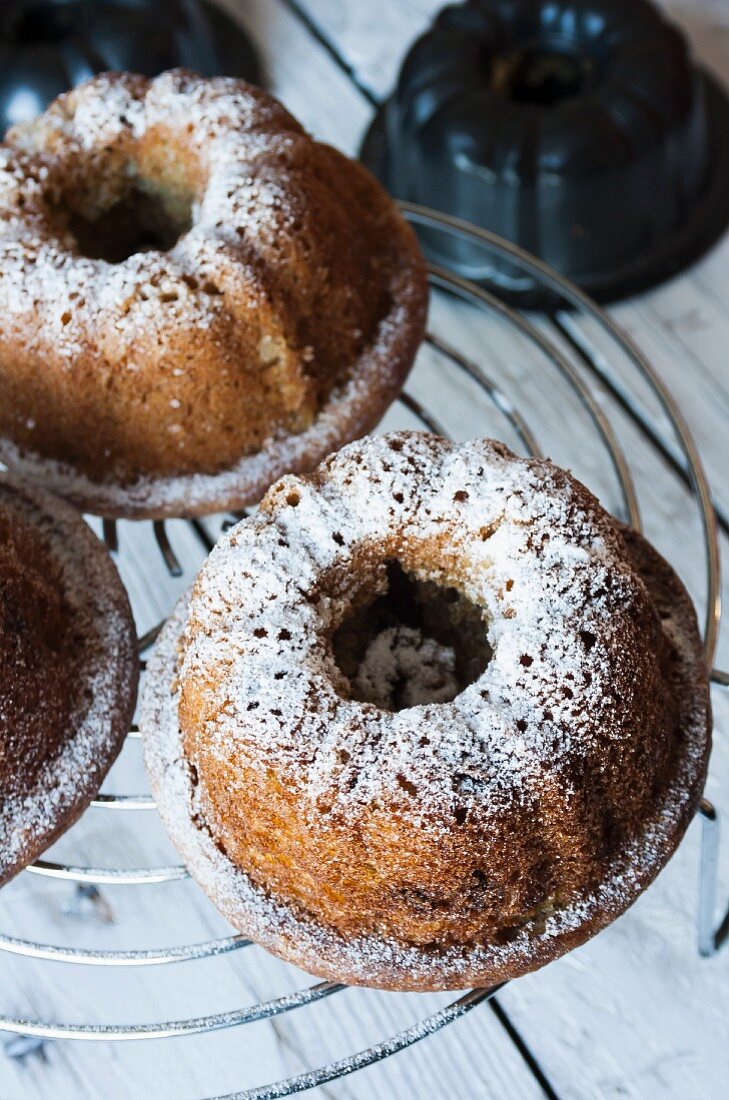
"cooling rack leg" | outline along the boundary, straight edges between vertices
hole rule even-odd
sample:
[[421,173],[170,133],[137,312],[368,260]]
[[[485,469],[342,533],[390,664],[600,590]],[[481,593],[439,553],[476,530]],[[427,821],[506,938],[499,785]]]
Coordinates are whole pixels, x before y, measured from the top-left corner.
[[15,1035],[6,1041],[3,1048],[6,1056],[13,1059],[22,1060],[31,1055],[43,1050],[47,1041],[37,1036],[31,1036]]
[[114,918],[111,907],[96,885],[86,883],[77,883],[72,897],[63,907],[62,911],[65,916],[87,921],[91,920],[103,923],[112,923]]
[[701,957],[710,957],[715,953],[720,945],[719,939],[722,929],[717,933],[714,927],[714,915],[716,904],[718,859],[720,824],[717,810],[708,800],[702,799],[699,809],[702,820],[702,828],[699,887],[698,930],[698,950]]
[[166,566],[169,573],[172,577],[181,577],[183,571],[181,566],[175,555],[168,537],[164,521],[158,520],[154,520],[153,525],[154,535]]
[[103,530],[103,537],[108,549],[112,553],[117,553],[119,549],[118,530],[116,519],[104,518],[102,522]]

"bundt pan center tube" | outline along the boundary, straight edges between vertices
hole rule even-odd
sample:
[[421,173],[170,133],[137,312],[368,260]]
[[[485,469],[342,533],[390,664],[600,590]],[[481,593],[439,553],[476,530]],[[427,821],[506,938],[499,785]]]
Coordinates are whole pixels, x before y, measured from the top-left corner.
[[433,435],[399,433],[354,443],[324,462],[311,477],[285,477],[270,490],[257,513],[224,536],[166,626],[149,661],[140,719],[147,768],[162,818],[192,874],[239,931],[297,965],[328,979],[395,989],[421,990],[488,986],[534,969],[583,942],[627,909],[671,857],[697,807],[704,783],[710,742],[708,688],[695,612],[677,576],[642,537],[616,523],[582,485],[550,463],[517,459],[501,444],[483,440],[454,447]]
[[[546,261],[600,301],[614,299],[650,287],[693,262],[720,237],[729,223],[729,100],[714,78],[694,63],[685,35],[649,0],[472,0],[443,10],[431,28],[412,47],[401,68],[395,91],[377,114],[362,148],[362,159],[396,197],[444,211],[495,232]],[[468,278],[498,287],[500,292],[526,306],[553,306],[557,300],[504,260],[494,260],[471,242],[455,242],[426,230],[421,238],[430,256]]]
[[40,480],[86,510],[110,516],[149,517],[202,514],[256,503],[271,483],[286,472],[310,469],[330,451],[373,428],[401,388],[422,338],[427,304],[427,272],[413,233],[383,189],[359,164],[309,137],[281,104],[256,87],[230,78],[205,79],[178,69],[151,80],[132,74],[103,74],[58,99],[40,118],[11,130],[0,152],[0,385],[0,459]]

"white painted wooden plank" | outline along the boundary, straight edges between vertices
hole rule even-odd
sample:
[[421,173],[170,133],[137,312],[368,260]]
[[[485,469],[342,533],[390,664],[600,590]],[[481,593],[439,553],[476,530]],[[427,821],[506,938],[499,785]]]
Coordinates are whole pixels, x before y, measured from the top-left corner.
[[355,0],[295,0],[299,6],[340,54],[352,67],[359,81],[377,100],[381,100],[394,85],[402,58],[415,38],[426,30],[436,12],[446,5],[439,0],[396,0],[388,2],[359,3]]
[[304,125],[317,137],[335,144],[339,149],[351,155],[355,155],[358,137],[370,114],[369,106],[324,51],[311,37],[282,0],[267,3],[263,0],[220,0],[220,5],[243,23],[255,42],[263,63],[266,85],[273,94],[278,95]]

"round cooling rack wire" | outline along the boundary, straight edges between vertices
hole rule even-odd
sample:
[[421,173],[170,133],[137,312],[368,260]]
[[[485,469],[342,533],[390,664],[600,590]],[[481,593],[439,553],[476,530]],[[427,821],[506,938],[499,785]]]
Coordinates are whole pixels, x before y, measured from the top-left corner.
[[[721,612],[721,585],[718,524],[705,472],[695,443],[678,405],[641,351],[604,311],[575,286],[539,260],[493,234],[452,217],[408,203],[400,203],[404,215],[416,228],[480,246],[494,262],[511,264],[551,292],[571,313],[555,313],[556,328],[566,339],[557,341],[551,329],[468,280],[434,265],[429,268],[431,286],[459,302],[501,320],[552,368],[586,413],[618,488],[617,514],[640,531],[641,519],[633,474],[614,427],[588,377],[610,388],[604,367],[604,352],[596,352],[569,318],[587,318],[600,331],[658,403],[674,433],[680,469],[700,517],[706,593],[704,643],[708,667],[712,666],[718,641]],[[322,981],[299,990],[237,1010],[149,1023],[111,1024],[51,1022],[0,1015],[0,1030],[35,1039],[71,1039],[121,1041],[156,1039],[211,1032],[281,1015],[333,996],[345,987]],[[454,1022],[499,992],[496,988],[473,990],[413,1025],[371,1046],[316,1069],[267,1085],[217,1099],[264,1100],[291,1095],[337,1079],[395,1054]],[[227,955],[250,945],[240,934],[172,947],[100,951],[38,942],[0,933],[0,951],[31,959],[95,968],[152,967]],[[433,330],[427,333],[426,345],[432,355],[468,380],[504,421],[527,455],[539,456],[536,437],[521,411],[475,358]],[[43,859],[27,869],[28,874],[65,880],[85,889],[170,883],[189,877],[182,865],[128,868],[78,866]],[[727,936],[727,919],[717,931],[714,925],[719,824],[714,807],[704,798],[699,809],[703,820],[698,929],[700,954],[711,955]],[[147,813],[156,809],[148,793],[100,794],[93,802],[89,813]],[[427,430],[449,435],[429,408],[409,393],[402,393],[398,407]],[[164,522],[158,521],[153,526],[162,564],[173,577],[183,575]],[[112,551],[120,549],[116,521],[103,521],[104,538]],[[139,639],[140,660],[154,641],[162,623]],[[214,542],[200,520],[189,521],[208,550]],[[713,668],[712,685],[729,690],[729,673]],[[564,346],[570,347],[586,370],[580,370]],[[138,729],[131,729],[129,739],[139,738]]]

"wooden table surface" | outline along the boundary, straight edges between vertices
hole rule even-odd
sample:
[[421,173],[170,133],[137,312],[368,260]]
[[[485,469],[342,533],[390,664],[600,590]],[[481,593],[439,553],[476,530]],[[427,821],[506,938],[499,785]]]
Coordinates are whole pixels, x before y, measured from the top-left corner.
[[[482,1006],[448,1029],[375,1067],[320,1088],[319,1094],[338,1098],[391,1097],[401,1100],[528,1100],[546,1095],[575,1100],[721,1100],[729,1095],[729,949],[708,960],[698,958],[695,939],[700,824],[694,822],[673,862],[628,914],[579,951],[503,989],[495,1006]],[[130,1043],[56,1041],[39,1044],[12,1036],[0,1037],[0,1099],[199,1098],[248,1089],[358,1050],[422,1018],[453,998],[350,991],[276,1019],[208,1035]],[[257,43],[270,87],[316,136],[354,154],[376,102],[388,92],[404,51],[440,4],[427,0],[226,0]],[[222,958],[168,966],[102,970],[0,954],[0,1015],[53,1021],[108,1023],[178,1019],[237,1008],[279,995],[311,980],[253,947]],[[677,399],[698,443],[721,515],[729,518],[729,237],[692,270],[650,294],[611,309],[611,315],[633,336]],[[140,887],[104,887],[98,900],[80,897],[68,883],[24,873],[0,895],[0,933],[44,942],[112,950],[180,944],[227,934],[229,929],[193,884],[186,882]],[[607,384],[596,388],[633,470],[647,532],[680,571],[702,611],[705,573],[691,500],[672,456],[675,445],[657,403],[633,401],[633,378],[608,346],[603,364]],[[493,321],[477,323],[453,305],[439,301],[432,310],[440,332],[470,350],[529,419],[543,451],[571,468],[615,508],[615,491],[598,441],[577,402],[536,370],[534,358],[510,331]],[[192,528],[176,521],[168,529],[185,574],[174,580],[161,568],[150,525],[120,524],[120,567],[131,592],[140,633],[166,614],[204,557],[204,548]],[[53,857],[94,865],[128,867],[176,862],[154,813],[107,813],[91,810],[57,847]],[[504,425],[425,355],[409,387],[459,435],[504,433]],[[667,5],[690,36],[701,59],[721,76],[729,77],[729,2],[723,0],[672,0]],[[707,794],[724,814],[729,813],[729,698],[714,692],[716,739]],[[138,743],[130,742],[107,782],[108,791],[144,790]],[[720,899],[729,898],[729,833],[720,860]],[[575,333],[603,346],[593,324],[575,321]],[[729,668],[729,628],[720,639],[717,665]],[[620,408],[610,392],[629,396]]]

